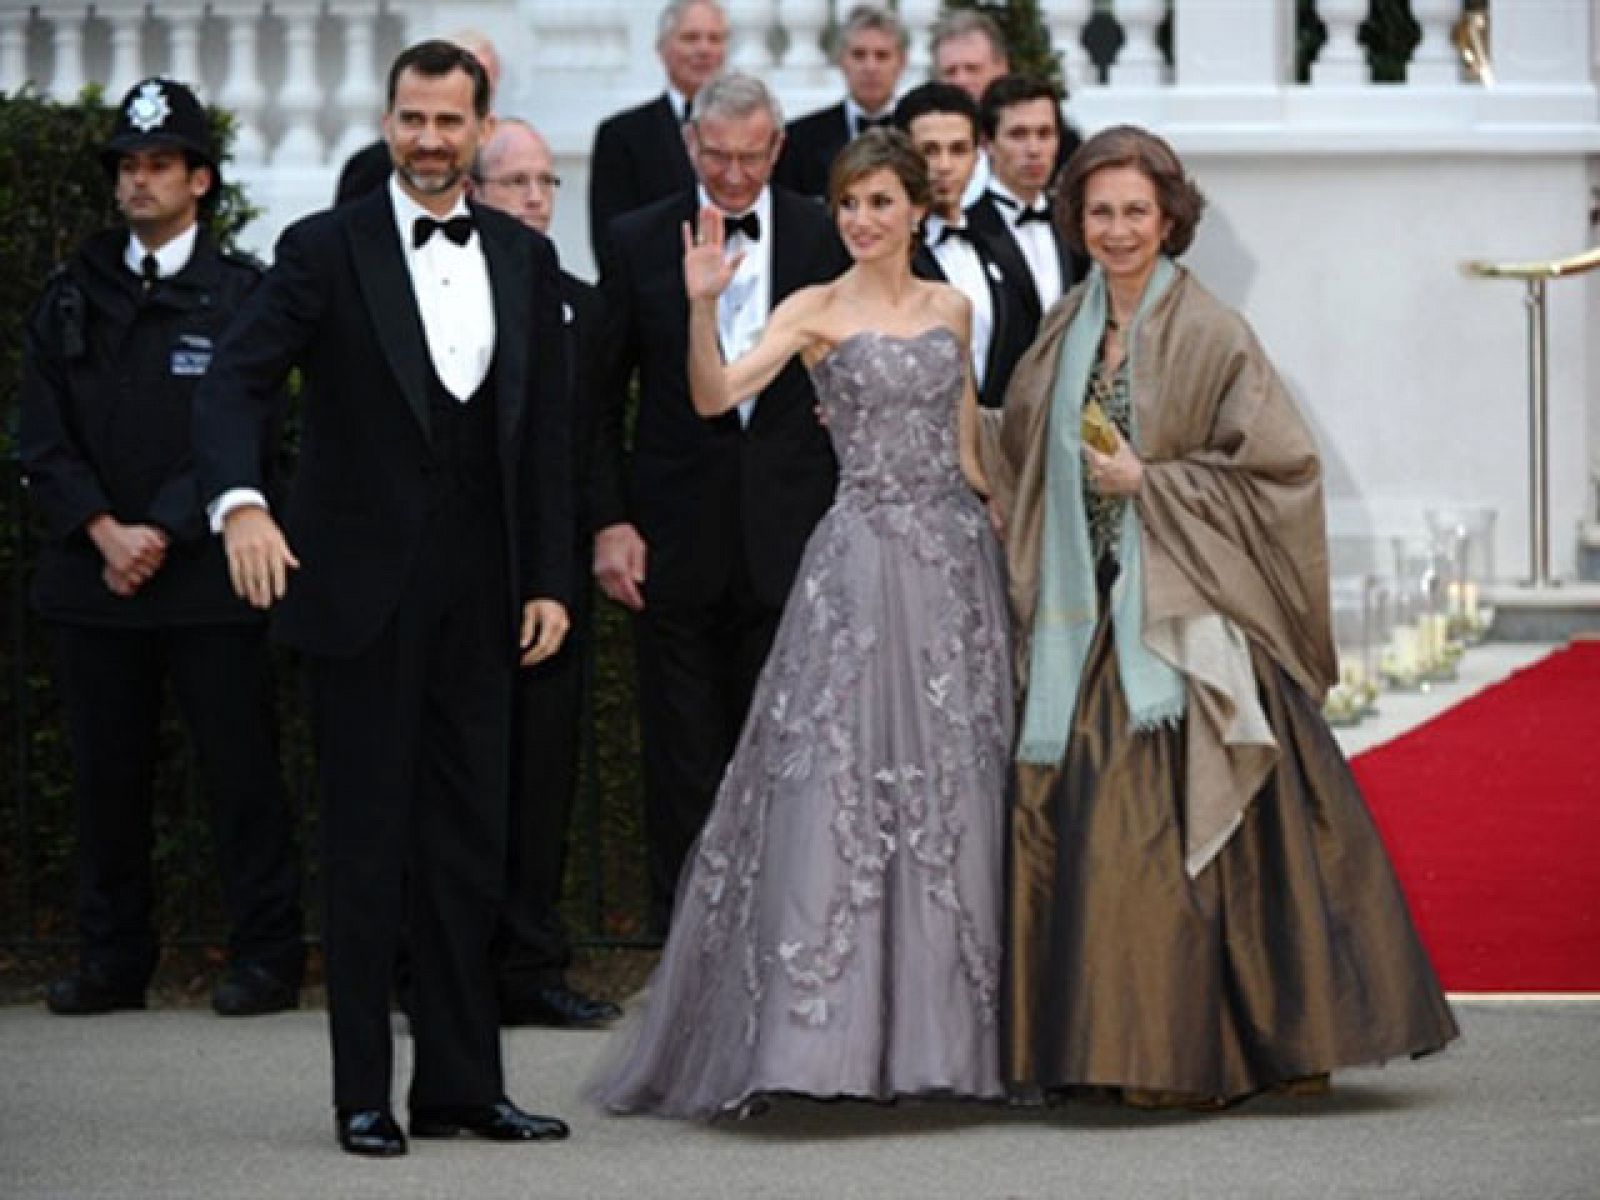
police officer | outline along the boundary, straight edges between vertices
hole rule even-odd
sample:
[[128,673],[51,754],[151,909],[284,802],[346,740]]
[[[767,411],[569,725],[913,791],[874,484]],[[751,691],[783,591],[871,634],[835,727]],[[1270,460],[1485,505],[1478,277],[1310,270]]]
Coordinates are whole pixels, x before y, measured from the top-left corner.
[[276,1011],[296,1006],[304,961],[298,878],[277,755],[273,692],[263,619],[233,593],[220,541],[210,536],[191,465],[190,403],[217,341],[260,275],[258,264],[221,251],[199,222],[221,185],[205,113],[189,87],[155,77],[136,84],[123,100],[102,156],[128,227],[94,235],[53,275],[25,330],[20,446],[29,488],[48,530],[33,582],[33,602],[53,631],[74,767],[79,849],[78,920],[81,943],[78,969],[49,987],[46,1004],[58,1015],[142,1008],[159,949],[152,923],[152,797],[162,694],[170,681],[213,806],[215,843],[231,930],[229,965],[213,989],[213,1007],[226,1016]]

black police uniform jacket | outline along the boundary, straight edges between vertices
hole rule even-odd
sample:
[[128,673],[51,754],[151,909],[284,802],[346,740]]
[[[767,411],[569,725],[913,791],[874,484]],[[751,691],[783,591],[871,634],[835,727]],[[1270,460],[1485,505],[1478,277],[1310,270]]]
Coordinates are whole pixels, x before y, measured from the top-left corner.
[[[47,618],[74,623],[133,628],[258,621],[262,618],[233,593],[220,540],[210,534],[192,465],[191,401],[227,325],[261,277],[261,267],[249,258],[223,253],[202,229],[186,267],[147,289],[123,262],[129,234],[123,229],[94,234],[52,277],[25,328],[19,447],[28,489],[46,528],[31,589],[34,606]],[[103,558],[84,529],[88,520],[105,511],[124,523],[153,523],[171,538],[163,567],[132,597],[117,597],[102,580]],[[262,477],[275,482],[279,473],[263,462]]]

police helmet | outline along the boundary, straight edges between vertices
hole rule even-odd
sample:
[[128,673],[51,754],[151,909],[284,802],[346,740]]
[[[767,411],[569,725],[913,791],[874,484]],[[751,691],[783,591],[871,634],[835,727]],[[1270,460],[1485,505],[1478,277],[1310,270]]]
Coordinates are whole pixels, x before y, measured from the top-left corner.
[[212,170],[213,182],[207,198],[215,194],[221,183],[221,176],[211,138],[209,121],[205,110],[189,87],[180,82],[162,77],[151,77],[136,83],[125,95],[119,106],[112,134],[101,151],[102,162],[114,179],[122,156],[131,152],[163,145],[177,147]]

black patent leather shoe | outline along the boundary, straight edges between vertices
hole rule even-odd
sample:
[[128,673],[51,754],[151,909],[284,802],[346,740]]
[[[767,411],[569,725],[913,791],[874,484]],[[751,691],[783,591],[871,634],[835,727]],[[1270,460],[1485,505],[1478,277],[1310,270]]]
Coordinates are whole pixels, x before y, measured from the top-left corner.
[[245,1016],[269,1014],[298,1008],[300,991],[297,986],[280,978],[264,967],[255,963],[236,963],[229,966],[213,988],[212,1007],[221,1016]]
[[50,1012],[59,1015],[96,1015],[119,1010],[142,1010],[146,1008],[144,987],[115,981],[96,969],[88,966],[51,983],[46,990],[46,1003]]
[[507,1099],[492,1104],[468,1106],[447,1106],[413,1109],[410,1124],[411,1136],[419,1138],[446,1138],[465,1132],[492,1141],[536,1141],[565,1139],[570,1132],[566,1123],[557,1118],[526,1113]]
[[531,1025],[562,1028],[599,1028],[621,1017],[621,1010],[617,1005],[590,997],[562,982],[532,988],[508,989],[502,994],[501,1023],[507,1026]]
[[404,1155],[407,1151],[406,1137],[391,1113],[381,1109],[338,1109],[336,1113],[336,1130],[339,1147],[348,1154],[376,1157],[394,1157]]

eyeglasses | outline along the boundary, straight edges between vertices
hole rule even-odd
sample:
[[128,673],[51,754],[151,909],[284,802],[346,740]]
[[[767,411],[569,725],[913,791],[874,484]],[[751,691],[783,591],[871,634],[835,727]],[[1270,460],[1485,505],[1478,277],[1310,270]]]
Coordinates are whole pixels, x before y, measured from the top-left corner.
[[546,172],[535,174],[524,172],[518,172],[505,175],[481,178],[480,182],[485,185],[496,185],[524,193],[534,189],[547,194],[552,194],[561,186],[562,180],[558,175]]
[[765,169],[771,157],[771,149],[757,152],[734,153],[702,144],[698,147],[698,155],[705,166],[715,172],[725,172],[736,162],[745,173],[754,174]]

